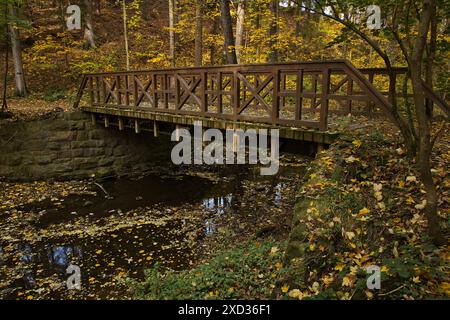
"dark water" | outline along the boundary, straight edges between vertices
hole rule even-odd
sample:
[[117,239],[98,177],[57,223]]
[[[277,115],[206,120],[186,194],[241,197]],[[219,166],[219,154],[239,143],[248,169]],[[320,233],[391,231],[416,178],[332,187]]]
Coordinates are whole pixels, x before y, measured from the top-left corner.
[[75,216],[84,216],[89,215],[94,218],[98,218],[119,212],[125,212],[140,207],[161,203],[172,205],[177,205],[188,202],[194,202],[205,197],[206,192],[211,189],[212,183],[208,180],[193,176],[165,176],[149,175],[138,179],[112,179],[99,183],[97,191],[100,196],[94,197],[87,195],[82,196],[76,195],[71,195],[56,204],[49,200],[28,205],[21,208],[24,211],[40,212],[41,214],[37,222],[38,227],[44,227],[50,224],[62,222],[69,220]]
[[[177,269],[189,268],[195,258],[190,247],[186,246],[184,230],[186,221],[179,217],[167,221],[164,225],[157,225],[144,223],[125,227],[96,236],[81,237],[63,236],[59,238],[45,239],[36,243],[24,243],[14,244],[15,254],[5,259],[1,258],[6,243],[1,243],[0,250],[0,265],[14,270],[15,280],[2,290],[2,297],[11,299],[31,297],[36,298],[124,298],[126,286],[121,282],[125,277],[143,279],[144,271],[157,262],[168,268]],[[192,208],[199,209],[205,212],[200,233],[196,235],[194,242],[217,232],[216,222],[225,214],[246,214],[250,217],[254,216],[256,211],[280,207],[286,201],[293,201],[292,197],[285,199],[286,188],[294,188],[301,174],[299,167],[283,169],[278,177],[262,178],[257,170],[238,169],[231,175],[223,176],[217,175],[216,181],[189,175],[169,176],[150,175],[136,180],[120,179],[100,182],[104,191],[98,186],[97,195],[71,195],[64,199],[34,203],[19,209],[35,213],[38,217],[32,222],[37,229],[44,229],[55,224],[72,224],[75,218],[84,217],[93,224],[101,224],[104,218],[129,219],[125,214],[131,210],[141,210],[141,214],[145,216],[147,209],[156,207],[165,215],[170,215],[172,211],[181,208],[187,212]],[[76,293],[72,290],[66,290],[67,268],[71,263],[80,267],[83,290]],[[263,195],[262,199],[252,200],[252,195]],[[2,273],[3,280],[13,275]]]

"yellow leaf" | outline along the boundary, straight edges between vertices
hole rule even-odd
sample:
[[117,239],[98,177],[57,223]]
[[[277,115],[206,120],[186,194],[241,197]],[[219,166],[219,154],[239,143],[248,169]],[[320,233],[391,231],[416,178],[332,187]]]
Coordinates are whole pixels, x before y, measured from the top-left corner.
[[303,296],[301,291],[298,289],[294,289],[292,290],[288,293],[289,297],[296,299],[301,299],[302,295]]
[[365,293],[367,297],[369,300],[373,299],[373,293],[367,290],[366,289]]
[[354,277],[352,276],[346,276],[343,278],[342,285],[343,286],[351,287],[353,285]]
[[289,286],[286,284],[281,287],[281,291],[284,293],[287,293],[289,290]]
[[351,143],[354,145],[359,148],[362,144],[363,143],[359,140],[355,140]]
[[346,237],[350,240],[352,240],[355,236],[354,232],[350,232],[352,231],[348,232],[345,232]]
[[363,209],[359,210],[359,214],[362,215],[370,213],[370,209],[369,209],[365,207]]
[[340,264],[336,265],[334,269],[338,271],[342,271],[344,269],[345,265],[343,264]]
[[97,254],[101,254],[102,252],[102,250],[100,249],[94,252]]

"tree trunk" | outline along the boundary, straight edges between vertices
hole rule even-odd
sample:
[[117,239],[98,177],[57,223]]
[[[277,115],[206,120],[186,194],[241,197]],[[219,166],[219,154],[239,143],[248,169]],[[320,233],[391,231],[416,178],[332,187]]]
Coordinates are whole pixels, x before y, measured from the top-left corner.
[[196,28],[195,35],[196,33],[195,40],[195,66],[202,66],[203,62],[202,59],[203,49],[202,44],[203,46],[203,21],[202,14],[203,0],[197,0],[196,13]]
[[142,0],[141,5],[142,18],[147,21],[151,20],[150,19],[150,0]]
[[279,0],[272,0],[270,4],[271,18],[271,22],[269,32],[269,42],[270,50],[268,59],[270,63],[273,63],[278,62],[279,57],[278,56],[278,49],[276,48],[277,42],[276,38],[278,33],[278,18]]
[[[210,50],[210,64],[212,65],[216,64],[215,63],[216,48],[214,42],[211,42],[209,50]],[[211,33],[212,35],[216,35],[218,32],[219,27],[220,23],[216,17],[214,17],[213,24],[212,23]]]
[[[259,30],[261,26],[261,17],[259,11],[258,11],[255,16],[255,27],[254,27],[256,31],[260,31]],[[261,47],[259,42],[257,43],[256,44],[256,55],[259,59],[260,51],[260,47]]]
[[302,30],[302,25],[301,20],[302,10],[301,8],[302,2],[298,2],[296,7],[295,10],[295,18],[296,24],[295,35],[296,37],[300,37]]
[[8,28],[8,7],[5,3],[4,6],[4,28],[5,26],[4,34],[6,47],[5,52],[5,61],[4,65],[5,69],[4,73],[3,86],[4,84],[3,90],[2,103],[1,112],[4,113],[8,109],[7,102],[7,89],[9,62],[9,49]]
[[93,10],[92,1],[90,0],[84,0],[85,14],[84,12],[85,21],[84,36],[85,44],[86,48],[92,49],[96,47],[95,41],[94,34],[92,19],[92,8]]
[[[15,71],[14,75],[16,87],[15,90],[15,95],[23,97],[27,95],[26,83],[25,82],[22,57],[22,53],[18,29],[10,23],[9,27],[13,60],[14,64],[14,71]],[[11,5],[10,8],[10,15],[14,17],[18,16],[16,8]]]
[[127,71],[130,70],[130,64],[129,51],[128,38],[127,21],[127,17],[126,4],[125,0],[122,1],[123,18],[124,38],[125,49],[126,59],[126,69]]
[[[425,80],[427,84],[430,88],[433,88],[433,65],[435,58],[436,54],[437,34],[437,22],[436,7],[432,8],[433,12],[431,14],[430,37],[429,48],[428,48],[426,68],[425,75],[426,79]],[[427,99],[426,102],[426,107],[427,113],[430,118],[433,116],[433,104],[431,100]]]
[[411,76],[417,121],[418,123],[418,133],[419,139],[418,143],[417,164],[421,180],[424,185],[426,193],[426,204],[424,211],[426,217],[428,221],[429,234],[435,244],[440,245],[445,244],[445,239],[442,234],[439,225],[439,220],[437,214],[437,191],[432,177],[430,160],[432,148],[431,143],[430,125],[425,103],[425,97],[422,84],[422,62],[430,23],[432,14],[436,5],[435,0],[424,0],[421,15],[417,38],[415,42],[410,65]]
[[229,5],[229,0],[220,0],[221,8],[221,14],[222,26],[224,34],[224,48],[225,52],[226,60],[228,64],[237,64],[237,60],[236,53],[234,46],[235,43],[233,33],[231,17]]
[[176,62],[175,49],[175,34],[174,30],[175,16],[175,5],[174,0],[168,0],[169,12],[169,57],[172,68],[176,66],[175,60]]
[[237,63],[241,63],[241,52],[243,44],[244,30],[245,8],[246,4],[246,0],[240,0],[238,4],[237,12],[236,31],[236,44],[235,42],[236,51]]

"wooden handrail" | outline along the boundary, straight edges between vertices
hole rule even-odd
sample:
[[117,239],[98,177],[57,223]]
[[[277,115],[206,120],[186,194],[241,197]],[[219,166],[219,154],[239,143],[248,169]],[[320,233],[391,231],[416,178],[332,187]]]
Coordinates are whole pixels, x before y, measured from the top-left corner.
[[[387,75],[386,69],[375,68],[357,69],[347,60],[297,62],[268,64],[232,65],[115,72],[84,74],[82,80],[74,107],[78,107],[84,92],[89,94],[89,107],[121,108],[146,111],[208,117],[238,121],[262,122],[271,124],[313,128],[323,131],[328,130],[329,114],[349,113],[365,115],[370,117],[389,112],[391,105],[386,96],[375,87],[373,78]],[[396,75],[406,74],[406,68],[393,68]],[[437,97],[427,94],[436,104]],[[441,105],[445,105],[445,101],[437,101]]]

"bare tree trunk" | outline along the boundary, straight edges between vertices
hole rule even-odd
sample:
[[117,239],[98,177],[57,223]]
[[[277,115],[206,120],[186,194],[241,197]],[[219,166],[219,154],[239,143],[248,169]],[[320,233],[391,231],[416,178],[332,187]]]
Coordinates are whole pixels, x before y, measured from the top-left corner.
[[[427,59],[425,75],[426,79],[425,80],[427,84],[431,88],[433,88],[433,65],[435,58],[436,54],[437,34],[437,16],[436,7],[432,8],[433,12],[431,14],[430,36],[430,40],[427,55]],[[426,102],[426,108],[428,116],[431,117],[433,116],[433,104],[431,100],[427,99]]]
[[84,0],[85,14],[84,12],[85,22],[84,35],[85,45],[86,47],[91,49],[96,47],[94,33],[92,19],[92,0]]
[[174,0],[168,0],[169,10],[169,55],[172,68],[176,66],[175,45],[175,35],[174,31],[175,15],[175,5]]
[[270,48],[269,56],[268,58],[269,62],[274,63],[278,61],[278,49],[276,48],[277,42],[276,38],[278,33],[278,18],[279,0],[272,0],[270,4],[270,9],[272,14],[271,21],[270,30],[269,28]]
[[[261,26],[261,22],[260,24],[261,17],[259,12],[257,12],[255,18],[255,30],[259,31],[259,30]],[[259,57],[260,53],[260,45],[258,42],[256,45],[256,56]]]
[[296,28],[295,33],[296,37],[299,37],[301,34],[302,29],[301,16],[302,12],[301,7],[301,3],[303,2],[298,2],[295,9],[295,14]]
[[[210,64],[213,65],[215,64],[215,60],[216,50],[214,42],[211,42],[209,50],[210,50]],[[218,33],[219,25],[220,24],[217,18],[215,16],[211,30],[211,34],[214,35],[215,35]]]
[[7,97],[6,99],[7,91],[8,70],[9,68],[9,49],[8,28],[8,7],[6,3],[4,5],[4,19],[5,27],[4,34],[6,47],[5,54],[5,68],[3,86],[4,84],[3,91],[2,104],[1,111],[2,113],[6,112],[7,108],[8,108],[7,103]]
[[231,17],[229,5],[229,0],[220,0],[221,8],[221,16],[222,24],[224,35],[224,47],[226,59],[228,64],[237,64],[237,60],[236,53],[234,46],[235,43],[233,33]]
[[202,66],[203,62],[202,60],[203,49],[202,44],[203,46],[203,20],[202,15],[203,1],[201,0],[197,0],[196,13],[196,30],[195,35],[196,33],[195,40],[195,66]]
[[240,0],[238,4],[237,12],[236,31],[236,41],[235,45],[236,49],[237,63],[241,63],[241,52],[243,44],[244,32],[244,26],[245,12],[246,0]]
[[141,10],[143,19],[147,21],[150,20],[150,0],[142,0],[141,5]]
[[127,21],[127,17],[126,4],[125,0],[122,1],[123,18],[124,38],[125,45],[126,61],[126,69],[127,71],[130,70],[130,66],[129,49],[128,40]]
[[422,66],[423,58],[431,17],[436,6],[435,0],[424,0],[421,15],[417,38],[413,50],[410,67],[412,81],[416,114],[418,125],[418,131],[419,139],[418,144],[417,163],[421,181],[424,185],[426,192],[426,204],[424,211],[426,217],[428,221],[429,234],[435,244],[440,245],[445,244],[445,239],[442,234],[439,226],[439,222],[437,214],[437,200],[438,198],[436,188],[432,177],[430,160],[432,151],[429,116],[428,116],[425,103],[425,96],[422,84]]
[[[14,76],[16,85],[15,91],[15,95],[23,97],[27,95],[26,83],[25,82],[22,57],[22,53],[19,35],[19,33],[15,26],[9,23],[9,30],[11,41],[12,54],[14,63],[14,68],[15,72]],[[10,7],[10,15],[14,17],[17,16],[17,10],[12,4]]]
[[96,2],[95,0],[95,13],[96,15],[100,15],[101,13],[101,0],[97,0]]

